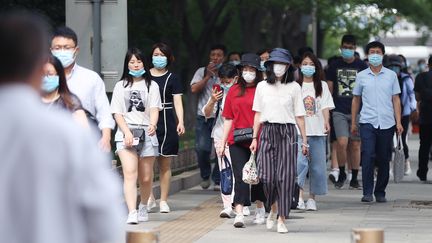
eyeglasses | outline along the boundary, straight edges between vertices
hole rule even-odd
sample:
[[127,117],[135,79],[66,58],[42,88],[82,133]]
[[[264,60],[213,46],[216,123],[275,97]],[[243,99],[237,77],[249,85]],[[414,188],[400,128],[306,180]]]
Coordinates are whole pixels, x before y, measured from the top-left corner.
[[71,46],[67,45],[63,46],[59,45],[57,45],[53,47],[50,49],[55,51],[64,50],[68,51],[72,50],[76,48],[75,46]]

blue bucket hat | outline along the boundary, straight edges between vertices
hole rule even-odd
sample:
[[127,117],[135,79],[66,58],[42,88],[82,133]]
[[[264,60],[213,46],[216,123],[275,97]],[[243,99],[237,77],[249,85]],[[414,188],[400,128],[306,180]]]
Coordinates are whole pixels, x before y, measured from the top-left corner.
[[293,60],[293,59],[289,51],[285,49],[281,48],[275,48],[270,52],[270,56],[268,60],[264,63],[265,67],[271,62],[279,62],[288,64],[292,64]]

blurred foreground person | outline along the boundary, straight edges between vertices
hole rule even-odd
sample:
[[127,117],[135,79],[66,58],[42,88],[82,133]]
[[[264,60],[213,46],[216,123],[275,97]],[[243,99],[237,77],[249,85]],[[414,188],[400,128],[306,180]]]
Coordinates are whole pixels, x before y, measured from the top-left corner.
[[108,168],[104,168],[108,161],[95,145],[96,138],[89,137],[88,132],[81,128],[71,119],[70,115],[59,110],[47,110],[46,105],[42,104],[39,94],[44,71],[44,65],[48,59],[47,53],[49,40],[46,22],[40,17],[22,12],[0,14],[0,111],[2,115],[0,122],[0,152],[2,156],[0,175],[0,233],[2,242],[15,243],[59,243],[118,242],[121,235],[121,214],[120,189],[118,181]]

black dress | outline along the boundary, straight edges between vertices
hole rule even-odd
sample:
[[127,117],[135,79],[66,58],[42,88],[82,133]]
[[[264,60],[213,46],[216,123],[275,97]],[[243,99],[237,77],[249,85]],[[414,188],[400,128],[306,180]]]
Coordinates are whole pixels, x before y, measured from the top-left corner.
[[174,110],[173,95],[178,94],[182,94],[182,89],[180,81],[176,75],[168,71],[168,72],[161,76],[152,76],[152,80],[153,80],[158,84],[160,91],[162,105],[163,109],[159,112],[159,118],[156,131],[158,139],[159,145],[159,154],[166,157],[173,156],[177,156],[179,147],[179,138],[177,132],[177,120],[174,114]]

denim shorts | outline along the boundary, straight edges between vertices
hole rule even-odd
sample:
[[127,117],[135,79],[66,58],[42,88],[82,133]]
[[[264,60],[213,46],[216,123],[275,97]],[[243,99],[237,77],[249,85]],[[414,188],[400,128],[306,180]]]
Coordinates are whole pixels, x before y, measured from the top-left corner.
[[159,155],[158,150],[158,140],[156,135],[151,136],[145,135],[145,140],[143,143],[142,149],[138,152],[135,146],[134,146],[127,148],[125,146],[123,142],[124,141],[117,141],[116,144],[116,153],[120,150],[126,149],[131,151],[136,152],[139,157],[148,157],[157,156]]
[[[316,195],[323,195],[327,194],[327,177],[326,154],[326,136],[308,136],[309,152],[309,158],[302,154],[302,146],[298,146],[297,168],[298,184],[304,191],[306,179],[307,174],[309,171],[310,193]],[[301,144],[302,140],[300,136],[298,138],[299,144]]]

